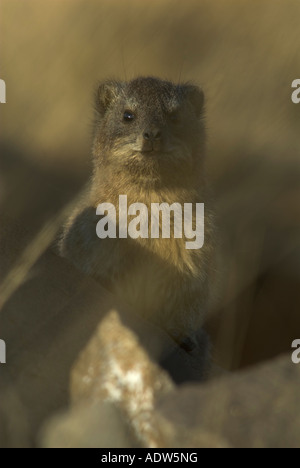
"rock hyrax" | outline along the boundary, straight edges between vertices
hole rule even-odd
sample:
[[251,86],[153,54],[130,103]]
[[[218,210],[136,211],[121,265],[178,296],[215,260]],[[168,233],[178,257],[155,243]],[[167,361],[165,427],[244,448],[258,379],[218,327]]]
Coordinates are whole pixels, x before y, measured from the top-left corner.
[[[206,134],[204,123],[204,96],[202,90],[191,84],[177,84],[146,76],[129,82],[107,81],[99,85],[96,95],[96,113],[92,151],[94,169],[90,184],[89,194],[76,209],[66,224],[60,244],[60,252],[86,274],[91,275],[129,304],[135,312],[165,329],[179,344],[192,343],[202,325],[209,301],[214,265],[213,223],[207,198],[204,168]],[[144,203],[150,211],[150,203],[200,203],[205,203],[205,242],[203,248],[196,250],[186,250],[185,239],[178,239],[171,235],[170,239],[161,238],[151,239],[114,238],[98,239],[95,229],[100,217],[96,215],[96,207],[103,202],[113,203],[118,214],[119,195],[127,195],[129,203]]]

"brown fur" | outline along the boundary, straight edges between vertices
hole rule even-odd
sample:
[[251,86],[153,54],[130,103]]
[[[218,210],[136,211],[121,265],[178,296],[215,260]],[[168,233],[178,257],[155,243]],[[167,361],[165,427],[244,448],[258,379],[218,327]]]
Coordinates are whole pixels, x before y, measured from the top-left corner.
[[[71,216],[66,225],[60,244],[61,254],[69,259],[85,273],[94,277],[131,305],[135,312],[160,325],[175,339],[181,343],[188,337],[193,338],[201,327],[209,301],[211,277],[213,273],[214,230],[206,193],[204,168],[205,132],[203,121],[203,92],[196,87],[187,84],[178,85],[152,78],[140,78],[128,83],[106,82],[100,85],[96,98],[96,117],[93,148],[94,171],[89,194]],[[185,239],[130,239],[99,239],[96,234],[96,225],[100,218],[96,214],[96,207],[103,202],[113,203],[118,211],[118,195],[128,195],[128,205],[137,202],[144,203],[150,212],[151,203],[158,202],[175,203],[205,203],[205,246],[198,250],[186,250]],[[134,117],[130,122],[123,120],[124,111],[130,111]],[[145,137],[146,133],[151,135],[150,141]],[[152,137],[159,131],[159,138]]]

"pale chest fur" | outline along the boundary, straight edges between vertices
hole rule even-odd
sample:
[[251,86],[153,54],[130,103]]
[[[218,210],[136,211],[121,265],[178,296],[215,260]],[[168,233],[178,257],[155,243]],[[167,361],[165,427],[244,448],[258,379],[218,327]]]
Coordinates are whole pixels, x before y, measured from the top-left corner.
[[[136,230],[144,234],[131,239],[135,244],[158,259],[177,273],[193,277],[201,277],[203,249],[189,249],[187,246],[192,236],[186,237],[187,227],[203,231],[203,238],[205,230],[205,218],[199,229],[196,222],[195,213],[196,204],[203,202],[195,191],[179,190],[174,191],[166,190],[157,191],[130,189],[126,188],[122,194],[122,189],[116,190],[104,190],[105,196],[98,194],[95,208],[102,203],[110,203],[116,208],[117,237],[121,237],[119,232],[127,232],[130,238],[130,228],[133,224]],[[193,205],[189,222],[185,219],[184,204]],[[171,208],[174,204],[178,206],[178,211]],[[130,209],[133,205],[138,208],[138,211]],[[126,202],[120,199],[126,194]],[[167,206],[165,210],[161,209],[162,205]]]

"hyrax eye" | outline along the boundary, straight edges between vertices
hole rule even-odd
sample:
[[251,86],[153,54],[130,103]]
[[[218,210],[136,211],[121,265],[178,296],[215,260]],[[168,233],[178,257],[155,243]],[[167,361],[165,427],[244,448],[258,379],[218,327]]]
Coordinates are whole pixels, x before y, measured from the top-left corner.
[[133,112],[129,111],[125,111],[123,115],[123,117],[124,121],[128,122],[132,122],[135,118],[135,114]]

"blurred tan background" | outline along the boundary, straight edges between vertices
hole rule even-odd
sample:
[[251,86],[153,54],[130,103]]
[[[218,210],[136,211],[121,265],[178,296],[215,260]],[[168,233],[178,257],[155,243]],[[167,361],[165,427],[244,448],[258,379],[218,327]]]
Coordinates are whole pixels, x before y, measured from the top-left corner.
[[223,252],[223,285],[219,308],[208,326],[212,333],[216,362],[233,369],[255,363],[289,350],[292,341],[300,336],[300,146],[299,141],[300,107],[291,102],[291,82],[300,76],[300,37],[299,32],[300,2],[295,0],[155,0],[148,2],[141,0],[26,0],[0,0],[0,78],[7,82],[7,104],[1,106],[0,163],[0,210],[24,226],[24,233],[11,250],[10,261],[1,267],[6,271],[45,221],[71,198],[88,176],[93,94],[97,81],[110,77],[129,79],[137,75],[155,75],[176,81],[192,80],[203,87],[207,96],[208,158],[208,171],[214,191]]

